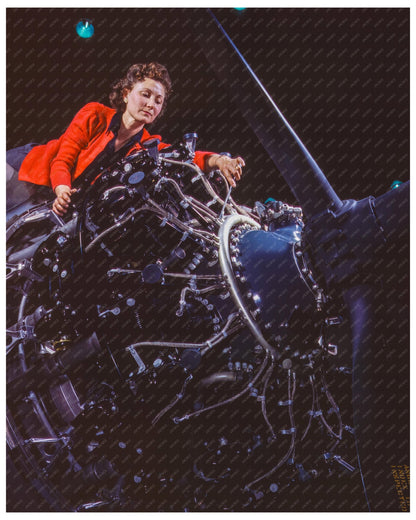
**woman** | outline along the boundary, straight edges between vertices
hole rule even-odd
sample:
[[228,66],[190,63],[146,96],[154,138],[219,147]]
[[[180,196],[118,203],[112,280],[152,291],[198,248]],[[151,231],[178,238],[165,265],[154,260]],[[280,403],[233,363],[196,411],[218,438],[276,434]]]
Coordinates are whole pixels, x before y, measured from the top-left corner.
[[[142,143],[152,137],[147,130],[146,126],[154,122],[163,111],[171,91],[171,82],[167,69],[158,63],[133,64],[127,72],[126,76],[114,84],[110,96],[111,108],[98,103],[89,103],[78,112],[66,131],[59,139],[51,141],[46,144],[33,147],[25,157],[19,169],[19,180],[52,187],[56,197],[52,211],[61,216],[67,212],[76,185],[87,178],[93,180],[102,169],[109,167],[120,159],[142,148]],[[235,181],[240,179],[244,160],[240,157],[234,158],[209,152],[196,151],[194,161],[206,174],[215,168],[222,172],[231,186],[235,186]],[[161,141],[159,149],[169,146]]]

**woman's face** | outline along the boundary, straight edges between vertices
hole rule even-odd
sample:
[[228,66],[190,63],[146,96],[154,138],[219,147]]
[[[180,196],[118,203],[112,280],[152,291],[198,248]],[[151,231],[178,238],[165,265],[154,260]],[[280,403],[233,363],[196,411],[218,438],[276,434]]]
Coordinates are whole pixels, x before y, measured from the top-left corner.
[[133,88],[125,93],[124,98],[126,105],[124,114],[130,121],[132,120],[144,124],[144,125],[152,123],[161,112],[165,98],[165,87],[159,82],[149,78],[145,78],[145,79],[134,84]]

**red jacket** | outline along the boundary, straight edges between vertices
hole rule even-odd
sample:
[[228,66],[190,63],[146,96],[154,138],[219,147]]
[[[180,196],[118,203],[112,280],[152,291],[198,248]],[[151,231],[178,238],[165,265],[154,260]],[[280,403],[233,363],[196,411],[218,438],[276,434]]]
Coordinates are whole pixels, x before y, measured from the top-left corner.
[[[72,185],[72,181],[81,175],[114,136],[114,134],[108,127],[116,111],[99,103],[91,102],[84,106],[76,115],[63,135],[58,139],[52,140],[45,144],[34,147],[25,158],[19,171],[19,180],[28,181],[35,184],[50,186],[54,189],[59,185]],[[193,162],[203,170],[205,159],[212,152],[200,152],[196,151]],[[143,128],[142,142],[152,137],[162,138],[158,135],[151,136],[147,130]],[[135,143],[126,156],[143,148],[139,143]],[[158,149],[162,149],[170,145],[161,142]]]

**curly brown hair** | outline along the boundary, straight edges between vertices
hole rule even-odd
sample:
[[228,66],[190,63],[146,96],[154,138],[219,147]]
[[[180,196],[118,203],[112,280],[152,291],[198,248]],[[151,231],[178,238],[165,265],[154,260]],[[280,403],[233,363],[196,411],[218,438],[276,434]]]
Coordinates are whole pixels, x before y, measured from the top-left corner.
[[155,62],[148,63],[131,65],[125,76],[117,81],[112,85],[112,89],[109,95],[111,106],[118,111],[124,111],[126,104],[124,101],[124,97],[125,89],[131,90],[136,83],[145,79],[148,78],[152,79],[161,83],[165,90],[165,97],[161,114],[165,110],[167,100],[172,91],[172,86],[169,74],[165,66]]

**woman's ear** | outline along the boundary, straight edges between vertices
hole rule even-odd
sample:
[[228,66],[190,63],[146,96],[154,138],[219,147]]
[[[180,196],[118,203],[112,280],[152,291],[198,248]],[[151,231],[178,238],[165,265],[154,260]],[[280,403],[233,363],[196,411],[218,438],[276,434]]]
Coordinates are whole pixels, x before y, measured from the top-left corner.
[[127,98],[128,94],[130,91],[129,89],[125,88],[122,91],[123,100],[126,104],[127,102]]

